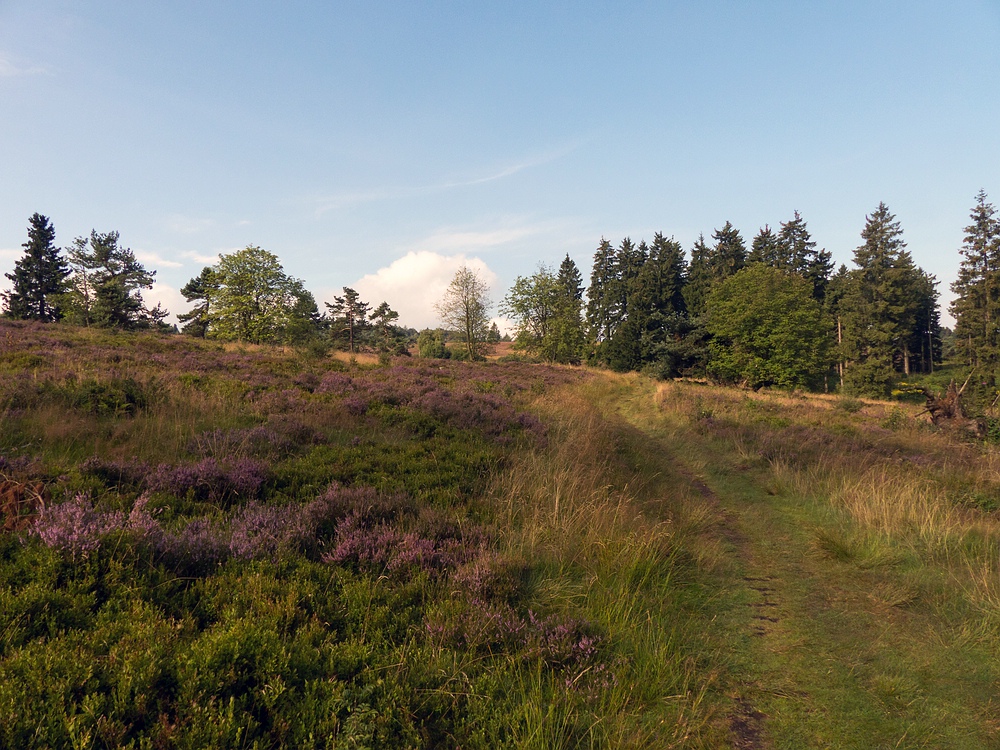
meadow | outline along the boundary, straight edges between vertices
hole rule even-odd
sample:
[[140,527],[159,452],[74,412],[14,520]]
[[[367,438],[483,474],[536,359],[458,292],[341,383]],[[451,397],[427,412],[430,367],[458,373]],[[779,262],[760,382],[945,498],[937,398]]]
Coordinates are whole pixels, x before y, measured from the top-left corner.
[[938,430],[911,404],[737,389],[519,362],[470,363],[412,358],[366,363],[338,360],[314,351],[231,345],[180,337],[3,321],[0,335],[0,748],[692,747],[990,747],[1000,745],[991,692],[1000,674],[1000,456],[994,447]]

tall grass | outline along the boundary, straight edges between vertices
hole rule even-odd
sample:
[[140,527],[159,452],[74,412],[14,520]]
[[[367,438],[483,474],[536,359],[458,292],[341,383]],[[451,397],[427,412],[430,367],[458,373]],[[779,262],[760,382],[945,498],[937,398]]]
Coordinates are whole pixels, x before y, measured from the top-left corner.
[[[534,562],[542,571],[533,585],[538,600],[596,622],[610,635],[621,658],[593,713],[587,718],[571,705],[539,706],[532,700],[525,700],[524,733],[517,744],[524,747],[576,747],[581,740],[567,733],[568,726],[586,726],[586,746],[613,747],[652,747],[711,746],[720,739],[716,704],[707,698],[716,678],[702,666],[710,657],[698,623],[701,613],[686,587],[694,574],[689,557],[680,554],[684,529],[699,519],[688,519],[686,484],[668,482],[668,470],[643,451],[641,437],[603,410],[614,398],[607,379],[565,392],[535,404],[550,428],[547,448],[518,456],[495,481],[492,494],[508,550]],[[519,687],[531,695],[531,684]]]

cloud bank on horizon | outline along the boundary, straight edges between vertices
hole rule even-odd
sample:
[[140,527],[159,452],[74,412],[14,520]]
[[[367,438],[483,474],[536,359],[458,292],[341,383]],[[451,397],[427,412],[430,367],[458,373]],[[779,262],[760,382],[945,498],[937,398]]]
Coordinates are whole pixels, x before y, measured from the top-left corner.
[[443,297],[448,286],[457,271],[464,265],[475,272],[492,288],[492,299],[495,304],[498,297],[496,287],[498,276],[482,259],[461,254],[445,255],[429,250],[411,250],[391,264],[361,278],[354,286],[364,300],[376,305],[384,300],[399,313],[401,325],[420,329],[437,327],[440,323],[434,307]]

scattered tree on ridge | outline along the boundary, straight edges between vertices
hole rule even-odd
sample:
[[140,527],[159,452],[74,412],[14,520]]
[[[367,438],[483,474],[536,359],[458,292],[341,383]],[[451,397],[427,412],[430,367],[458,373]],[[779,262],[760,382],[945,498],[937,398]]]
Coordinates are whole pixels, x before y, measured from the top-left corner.
[[334,303],[325,303],[332,316],[332,334],[334,343],[353,353],[357,352],[366,332],[369,327],[368,319],[369,303],[362,301],[358,293],[350,287],[343,287],[343,296],[334,296]]
[[66,289],[66,277],[70,274],[66,262],[55,245],[55,230],[48,218],[36,212],[29,218],[28,241],[22,245],[26,254],[15,263],[14,271],[5,275],[13,284],[12,289],[3,294],[5,312],[9,317],[50,322],[59,319],[62,315],[56,300]]
[[152,288],[156,272],[146,270],[130,249],[119,245],[119,232],[98,233],[92,230],[89,238],[78,237],[68,251],[71,274],[68,291],[62,298],[66,317],[72,322],[82,325],[130,330],[158,325],[168,313],[158,305],[152,309],[145,307],[140,290]]
[[205,269],[185,286],[189,301],[203,300],[203,304],[191,311],[189,321],[197,321],[200,309],[205,317],[189,330],[196,335],[201,324],[208,337],[258,344],[294,342],[315,334],[319,317],[314,298],[304,287],[300,280],[290,277],[285,273],[276,255],[252,244],[241,250],[222,255],[215,266]]
[[485,281],[474,271],[463,265],[456,273],[445,292],[444,297],[436,304],[435,308],[444,324],[450,329],[458,332],[463,336],[467,354],[470,359],[478,359],[482,357],[482,350],[489,328],[489,312],[492,307],[492,303],[489,297],[489,288]]
[[200,275],[190,280],[180,291],[188,302],[201,302],[189,312],[178,314],[178,321],[183,324],[181,328],[182,332],[188,335],[205,338],[208,332],[210,321],[211,301],[213,296],[217,296],[218,286],[215,270],[210,267],[204,267]]

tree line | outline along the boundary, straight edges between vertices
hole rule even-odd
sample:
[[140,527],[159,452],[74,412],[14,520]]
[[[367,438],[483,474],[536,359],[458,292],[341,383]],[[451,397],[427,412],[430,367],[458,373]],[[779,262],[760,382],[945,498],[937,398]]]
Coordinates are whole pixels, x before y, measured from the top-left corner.
[[[644,370],[661,377],[700,375],[751,387],[828,388],[836,386],[858,394],[886,395],[897,376],[931,371],[943,354],[936,278],[915,265],[903,239],[900,224],[883,202],[867,218],[851,267],[835,269],[831,254],[812,240],[805,219],[797,212],[776,231],[765,224],[748,247],[741,233],[728,221],[708,239],[700,235],[687,255],[676,240],[658,232],[649,244],[625,238],[616,246],[603,237],[595,252],[585,304],[579,271],[567,256],[557,274],[543,265],[533,276],[518,277],[500,309],[515,321],[518,344],[552,361],[597,363],[619,371]],[[1000,284],[996,278],[993,311],[979,313],[982,331],[992,330],[996,360],[1000,362]],[[956,285],[956,315],[962,314],[969,293],[964,285]]]
[[[936,278],[913,263],[897,219],[882,202],[867,218],[850,267],[835,268],[830,252],[818,248],[799,212],[775,230],[766,224],[749,244],[731,223],[694,242],[688,254],[674,238],[657,232],[650,243],[624,238],[617,246],[602,238],[594,254],[589,286],[568,254],[557,269],[541,264],[533,275],[517,277],[498,308],[513,323],[517,347],[548,362],[597,364],[620,371],[643,370],[661,377],[700,375],[751,387],[838,388],[858,394],[885,395],[898,377],[931,370],[943,358]],[[409,336],[386,301],[373,308],[348,286],[321,311],[301,280],[286,275],[276,255],[253,245],[223,256],[180,290],[193,307],[178,316],[185,334],[254,343],[295,343],[322,340],[353,352],[365,347],[384,353],[404,353]],[[128,329],[165,328],[166,310],[145,305],[141,292],[152,287],[155,271],[146,270],[114,232],[77,238],[64,254],[55,244],[55,232],[47,216],[32,215],[24,255],[7,276],[13,287],[3,294],[4,313],[9,317]],[[984,191],[979,191],[963,241],[958,278],[952,286],[957,354],[981,373],[978,384],[994,390],[1000,363],[1000,222]],[[489,289],[474,272],[462,267],[437,308],[444,325],[462,342],[462,356],[480,358],[483,344],[500,336],[490,321]],[[447,356],[443,331],[423,331],[417,342],[423,356]]]

